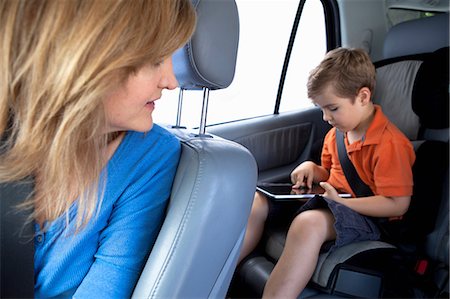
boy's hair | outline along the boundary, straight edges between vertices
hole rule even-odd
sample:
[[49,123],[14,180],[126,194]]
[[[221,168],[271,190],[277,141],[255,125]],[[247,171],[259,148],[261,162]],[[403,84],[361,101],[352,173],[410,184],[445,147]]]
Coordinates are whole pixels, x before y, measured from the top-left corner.
[[357,94],[362,87],[367,87],[372,93],[375,87],[376,77],[375,68],[368,54],[363,49],[345,48],[338,48],[329,51],[319,65],[311,71],[308,80],[307,86],[308,98],[313,99],[322,93],[330,84],[337,95],[344,98],[350,98],[354,99]]

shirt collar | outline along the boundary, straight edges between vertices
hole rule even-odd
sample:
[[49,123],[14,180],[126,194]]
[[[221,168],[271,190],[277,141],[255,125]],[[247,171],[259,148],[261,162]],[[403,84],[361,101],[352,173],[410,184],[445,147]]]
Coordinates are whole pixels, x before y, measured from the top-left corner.
[[383,133],[389,122],[389,121],[382,111],[382,107],[378,105],[374,105],[375,109],[375,114],[373,119],[365,135],[366,137],[364,144],[368,145],[371,144],[376,144],[380,143],[382,136]]
[[386,116],[384,115],[380,106],[374,104],[375,112],[374,117],[365,134],[362,140],[360,140],[349,145],[347,139],[346,140],[347,148],[348,152],[357,151],[355,150],[360,150],[363,145],[379,144],[381,140],[381,137],[385,129],[389,122]]

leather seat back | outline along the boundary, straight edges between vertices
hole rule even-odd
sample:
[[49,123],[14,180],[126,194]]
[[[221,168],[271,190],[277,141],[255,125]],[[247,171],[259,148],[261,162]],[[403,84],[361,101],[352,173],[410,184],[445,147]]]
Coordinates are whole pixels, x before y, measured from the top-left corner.
[[[191,130],[176,128],[167,128],[181,140],[182,153],[173,186],[166,217],[155,244],[133,294],[133,298],[224,298],[234,272],[243,239],[256,185],[257,175],[257,168],[255,160],[248,150],[236,143],[210,134],[198,134]],[[227,87],[233,81],[239,33],[239,19],[235,1],[193,0],[198,17],[196,30],[191,40],[173,56],[174,69],[181,88],[185,90],[206,88],[213,90]]]

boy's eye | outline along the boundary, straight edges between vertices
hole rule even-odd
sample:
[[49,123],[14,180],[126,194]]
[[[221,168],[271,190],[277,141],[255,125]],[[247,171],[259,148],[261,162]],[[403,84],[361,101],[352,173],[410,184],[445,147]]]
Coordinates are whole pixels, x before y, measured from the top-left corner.
[[329,107],[329,110],[332,112],[334,112],[338,110],[338,107]]

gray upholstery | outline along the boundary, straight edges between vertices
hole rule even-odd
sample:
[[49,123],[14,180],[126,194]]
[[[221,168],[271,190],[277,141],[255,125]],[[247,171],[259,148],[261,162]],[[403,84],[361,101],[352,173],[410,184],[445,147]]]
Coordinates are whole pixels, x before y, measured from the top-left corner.
[[[439,209],[440,212],[437,217],[436,222],[435,229],[427,236],[426,249],[427,254],[434,260],[442,261],[445,265],[449,266],[449,199],[449,190],[448,185],[442,187],[442,198],[445,200],[442,200],[441,205]],[[448,171],[446,181],[449,182]]]
[[7,182],[0,183],[0,254],[0,298],[32,298],[34,295],[34,236],[35,232],[34,221],[28,221],[33,211],[29,209],[17,209],[17,206],[24,203],[27,198],[31,195],[34,189],[34,180],[27,178],[17,182]]
[[334,271],[336,266],[348,260],[352,257],[360,253],[368,250],[381,249],[392,249],[396,247],[385,242],[377,241],[361,241],[363,242],[353,243],[346,246],[346,250],[336,250],[331,253],[325,253],[320,255],[316,269],[313,275],[312,280],[322,287],[326,287],[328,284],[333,271]]
[[395,57],[414,54],[430,52],[449,45],[449,13],[429,17],[400,23],[392,27],[389,31],[384,42],[383,55],[385,59]]
[[234,76],[239,37],[239,19],[237,7],[235,1],[213,0],[194,0],[193,2],[196,6],[198,18],[196,30],[192,38],[187,45],[179,50],[173,55],[174,65],[174,70],[176,74],[179,85],[186,89],[201,89],[206,86],[211,90],[225,88],[231,84]]
[[282,128],[278,128],[241,137],[235,140],[237,142],[243,145],[253,153],[258,164],[258,170],[261,172],[273,168],[291,164],[298,161],[302,150],[307,144],[310,134],[312,134],[312,124],[309,123],[305,124],[298,124]]
[[318,108],[299,111],[291,111],[276,115],[270,115],[217,125],[211,126],[208,131],[222,137],[239,143],[243,145],[252,153],[256,160],[258,165],[258,182],[274,182],[289,181],[289,175],[298,164],[307,159],[318,158],[310,154],[317,152],[313,149],[321,147],[322,136],[330,129],[330,125],[322,120],[322,111]]
[[257,174],[255,161],[249,152],[236,143],[216,137],[210,138],[199,138],[180,129],[173,132],[182,140],[182,154],[173,188],[168,212],[159,236],[133,295],[136,298],[224,298],[236,265],[255,188]]
[[[197,134],[185,129],[168,128],[181,142],[182,151],[165,219],[157,239],[133,294],[133,298],[225,298],[236,265],[243,239],[256,185],[257,175],[256,161],[246,148],[236,143],[213,135]],[[214,89],[223,88],[229,85],[233,79],[236,57],[239,22],[235,0],[194,0],[198,15],[198,26],[191,40],[173,59],[175,74],[182,89],[196,89],[201,88]]]
[[425,247],[426,253],[433,261],[437,261],[439,263],[432,276],[434,283],[440,288],[448,293],[449,291],[449,252],[450,248],[449,235],[449,190],[448,181],[449,183],[448,168],[446,177],[444,178],[447,184],[443,186],[441,204],[435,225],[435,229],[427,236]]
[[[422,62],[420,59],[402,59],[402,60],[387,64],[377,68],[377,85],[383,88],[376,88],[373,98],[374,102],[382,106],[384,112],[388,117],[409,139],[413,141],[417,140],[420,126],[419,118],[413,110],[411,103],[414,81]],[[383,50],[385,59],[416,54],[432,52],[443,47],[449,47],[449,13],[444,13],[429,17],[400,23],[390,29],[386,37]],[[427,134],[431,135],[435,133],[428,130]],[[440,131],[436,135],[443,135]]]
[[381,105],[383,111],[390,120],[411,140],[416,140],[418,135],[420,125],[418,116],[414,112],[411,105],[411,99],[414,80],[422,61],[418,60],[408,60],[404,61],[400,61],[377,68],[377,86],[373,98],[374,103]]

